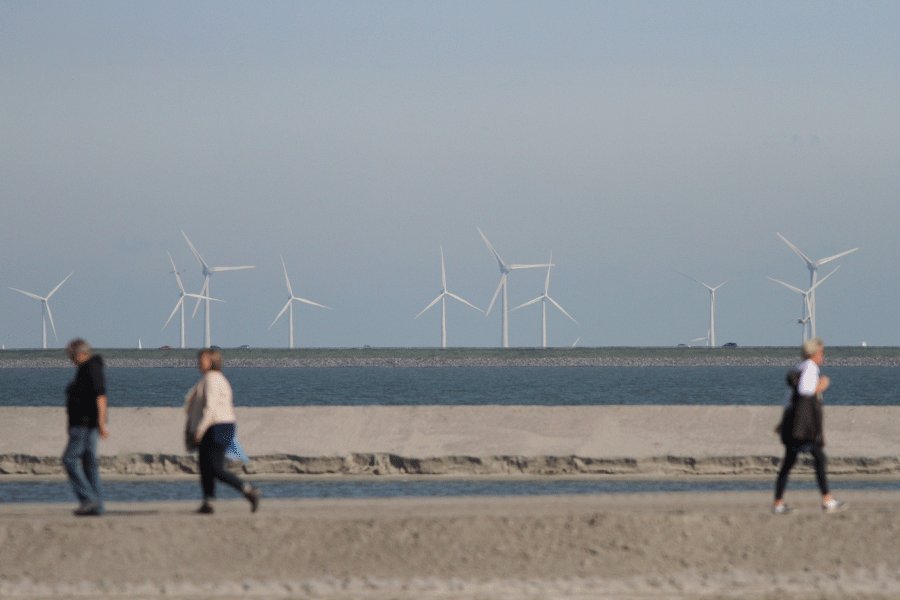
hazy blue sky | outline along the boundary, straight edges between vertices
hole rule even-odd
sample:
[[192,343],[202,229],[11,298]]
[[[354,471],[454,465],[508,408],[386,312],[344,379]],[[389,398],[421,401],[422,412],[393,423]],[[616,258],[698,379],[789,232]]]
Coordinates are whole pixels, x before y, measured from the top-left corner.
[[[499,280],[499,269],[475,228],[482,229],[506,262],[554,262],[549,292],[579,323],[551,309],[548,316],[550,346],[675,345],[707,334],[710,293],[675,270],[717,286],[716,341],[753,345],[793,345],[799,342],[800,296],[766,279],[766,275],[806,288],[809,274],[801,260],[775,235],[779,231],[814,260],[859,246],[860,250],[833,263],[842,268],[818,289],[818,332],[828,344],[900,345],[900,320],[897,316],[900,203],[900,4],[893,2],[513,2],[0,2],[0,342],[8,348],[40,346],[40,303],[6,287],[46,294],[73,269],[74,274],[50,301],[60,345],[79,334],[101,347],[178,345],[178,323],[161,330],[179,296],[166,253],[171,252],[190,292],[199,292],[203,277],[181,233],[183,229],[211,266],[256,265],[254,270],[214,274],[211,294],[228,302],[212,306],[212,343],[220,345],[287,346],[287,320],[267,329],[288,298],[279,255],[284,256],[296,295],[333,307],[331,311],[298,305],[294,313],[296,346],[439,346],[440,307],[413,319],[440,291],[440,245],[444,246],[449,290],[486,310]],[[500,341],[499,305],[487,316],[454,301],[448,305],[448,346],[498,346]],[[510,315],[510,345],[540,345],[540,307],[534,304]],[[514,307],[542,293],[545,271],[512,272],[509,303]],[[188,324],[188,346],[202,343],[202,308]]]

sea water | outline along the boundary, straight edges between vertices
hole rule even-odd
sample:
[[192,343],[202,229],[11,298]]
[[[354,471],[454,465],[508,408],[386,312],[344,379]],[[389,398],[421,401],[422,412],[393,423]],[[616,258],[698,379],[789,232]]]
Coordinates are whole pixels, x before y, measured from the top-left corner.
[[[654,405],[780,405],[786,389],[784,367],[437,367],[409,368],[359,367],[303,368],[227,368],[223,371],[233,387],[235,405],[258,407],[286,406],[535,405],[547,406]],[[177,407],[183,405],[185,394],[200,376],[194,368],[106,368],[108,399],[111,407]],[[826,367],[821,370],[833,380],[825,398],[828,405],[885,406],[900,405],[900,367]],[[65,406],[64,388],[74,375],[74,369],[5,369],[0,369],[0,406]]]

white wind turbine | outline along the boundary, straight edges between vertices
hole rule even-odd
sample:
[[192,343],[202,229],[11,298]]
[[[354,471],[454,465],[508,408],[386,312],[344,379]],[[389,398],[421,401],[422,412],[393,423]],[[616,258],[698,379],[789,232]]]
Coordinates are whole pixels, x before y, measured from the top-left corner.
[[815,293],[815,287],[817,287],[817,270],[819,266],[828,262],[846,255],[860,249],[856,248],[816,261],[813,261],[806,256],[795,246],[779,233],[775,233],[792,249],[796,252],[801,259],[805,262],[810,273],[809,304],[808,308],[809,312],[811,333],[809,337],[816,338],[815,321],[816,310]]
[[198,299],[192,316],[195,315],[201,301],[205,299],[204,330],[204,347],[207,348],[211,346],[210,325],[209,284],[210,278],[213,273],[225,271],[255,268],[251,266],[225,267],[210,267],[203,259],[182,230],[182,234],[201,265],[203,274],[205,278],[200,294],[204,298]]
[[45,298],[26,291],[10,287],[9,289],[22,293],[30,297],[40,300],[42,303],[42,348],[47,350],[47,339],[46,322],[48,318],[58,343],[58,337],[57,337],[48,301],[51,296],[57,291],[74,272],[74,270],[54,288]]
[[442,286],[440,294],[413,319],[415,320],[439,301],[441,301],[441,320],[442,342],[442,348],[446,348],[446,305],[445,301],[447,296],[451,297],[480,311],[485,312],[462,298],[448,291],[447,287],[444,263],[444,254],[440,246],[442,275]]
[[[811,299],[816,288],[841,267],[838,266],[826,276],[816,281],[810,288],[805,291],[784,282],[768,277],[767,278],[788,288],[802,295],[803,299],[802,314],[798,321],[803,326],[802,331],[802,342],[815,336],[815,314],[812,310]],[[807,335],[808,327],[811,332]]]
[[187,297],[197,298],[199,300],[204,299],[223,302],[224,301],[197,294],[192,294],[186,293],[179,275],[179,272],[175,266],[171,255],[167,252],[171,262],[174,274],[180,290],[179,299],[174,308],[170,316],[162,328],[164,330],[168,323],[180,308],[181,312],[180,343],[181,349],[185,348],[185,327],[184,304],[184,298]]
[[544,291],[542,295],[513,309],[514,310],[533,304],[539,301],[542,303],[542,348],[547,348],[546,306],[548,300],[570,319],[577,324],[577,321],[570,315],[553,299],[548,295],[550,275],[550,271],[552,266],[552,252],[550,258],[550,265],[548,265],[547,274],[545,282]]
[[477,228],[492,254],[498,262],[501,274],[500,281],[486,313],[488,316],[502,287],[503,292],[502,307],[502,333],[501,344],[503,348],[508,348],[508,312],[507,289],[507,276],[510,271],[515,269],[536,268],[550,267],[550,264],[537,264],[529,265],[505,264],[481,230]]
[[[678,271],[675,271],[707,288],[710,292],[710,327],[708,333],[708,347],[716,347],[715,336],[714,316],[715,306],[715,291],[727,283],[727,280],[717,286],[712,287],[696,279]],[[704,338],[698,338],[698,340],[691,340],[693,341],[697,341]]]
[[283,258],[281,256],[286,281],[287,289],[289,293],[289,298],[283,309],[279,312],[269,329],[271,329],[284,312],[288,310],[289,318],[289,348],[294,349],[293,316],[293,302],[297,301],[311,305],[328,309],[332,308],[305,299],[294,296],[288,276]]

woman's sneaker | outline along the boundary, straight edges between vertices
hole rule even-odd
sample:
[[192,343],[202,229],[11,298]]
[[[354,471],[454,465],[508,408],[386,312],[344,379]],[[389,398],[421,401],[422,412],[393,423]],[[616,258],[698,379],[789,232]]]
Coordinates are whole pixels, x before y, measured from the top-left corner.
[[826,513],[830,513],[837,512],[841,511],[847,508],[847,504],[843,501],[839,501],[833,498],[823,503],[822,508]]
[[791,513],[795,509],[785,504],[778,505],[772,505],[772,513],[780,515],[783,514],[787,514]]

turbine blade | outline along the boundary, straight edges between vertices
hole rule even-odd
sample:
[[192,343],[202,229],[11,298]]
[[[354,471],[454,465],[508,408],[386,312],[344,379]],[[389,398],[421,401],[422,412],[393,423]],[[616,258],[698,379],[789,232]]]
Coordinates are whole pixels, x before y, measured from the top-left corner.
[[575,347],[580,339],[580,337],[578,337],[572,345],[573,349]]
[[291,300],[294,300],[307,304],[328,309],[331,309],[331,307],[326,306],[306,299],[292,296]]
[[178,272],[170,253],[167,252],[168,257],[169,255],[171,265],[172,265],[175,276],[179,287],[182,293],[185,291]]
[[821,259],[815,264],[818,266],[851,253],[859,249],[858,247],[853,249],[849,250],[833,256],[826,258]]
[[177,312],[179,307],[183,304],[184,298],[182,296],[176,304],[174,309],[161,330],[164,330],[165,328]]
[[49,304],[46,300],[44,302],[45,304],[48,316],[51,323],[51,326],[53,330],[54,336],[58,343],[58,338],[57,334],[55,330],[55,326],[53,321],[52,314]]
[[506,265],[509,270],[517,269],[538,268],[551,267],[556,265],[550,264],[514,264],[512,265]]
[[442,252],[442,246],[440,247],[441,261],[442,283],[442,290],[446,291],[447,287],[446,280],[445,268],[443,250]]
[[[544,293],[545,295],[548,293],[549,287],[550,276],[551,266],[548,266],[547,270],[547,274],[546,276]],[[549,262],[552,266],[552,250],[551,252]]]
[[185,239],[198,261],[201,267],[208,270],[208,266],[202,258],[199,253],[190,241],[182,229],[182,233]]
[[414,320],[418,318],[418,316],[420,316],[430,308],[436,304],[444,295],[446,294],[442,293],[436,298],[417,315],[414,318]]
[[74,269],[72,272],[49,293],[45,299],[48,300],[65,282],[74,272]]
[[832,271],[827,275],[821,279],[817,280],[817,282],[812,286],[811,290],[814,289],[823,282],[840,268],[840,266],[838,266]]
[[493,296],[488,309],[485,314],[488,316],[497,297],[501,289],[504,285],[506,281],[506,274],[504,273],[501,277],[500,282]]
[[[713,291],[718,288],[713,288],[706,284],[682,272],[675,270],[675,272],[676,272],[707,288],[708,290]],[[724,285],[724,283],[719,286]]]
[[511,312],[518,309],[535,303],[546,297],[542,295],[534,299],[527,302],[516,307],[509,312]]
[[780,233],[776,232],[779,237],[792,249],[806,262],[808,267],[811,268],[815,267],[815,263],[807,257],[795,246],[784,237]]
[[188,297],[197,298],[199,302],[199,300],[208,300],[222,302],[227,302],[220,299],[216,299],[205,295],[185,293],[184,296]]
[[770,277],[766,277],[770,280],[785,286],[794,291],[801,294],[805,294],[808,293],[804,291],[791,285],[781,281],[775,279]]
[[40,300],[45,300],[45,298],[38,296],[38,295],[15,288],[10,287],[9,289],[22,293],[30,297]]
[[[498,253],[496,251],[490,243],[480,228],[476,227],[476,228],[485,242],[487,246],[495,258],[498,262],[501,271],[503,270],[505,265]],[[491,310],[489,308],[488,312]]]
[[547,296],[547,299],[562,312],[574,322],[577,324],[579,323],[570,315],[554,300],[551,297]]
[[447,295],[472,307],[481,312],[485,312],[480,309],[467,301],[458,296],[454,294],[449,292],[445,292]]
[[291,300],[288,300],[288,301],[281,311],[278,314],[268,329],[271,329],[277,321],[285,312],[289,307],[291,303]]
[[237,266],[233,267],[215,267],[207,269],[211,272],[231,271],[236,270],[249,269],[256,268],[253,266]]
[[286,281],[287,289],[288,291],[290,296],[293,297],[293,294],[291,286],[289,281],[288,274],[286,268],[285,262],[283,258],[283,256],[280,256],[283,266]]

